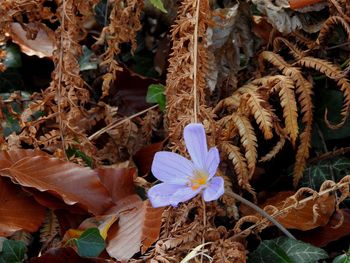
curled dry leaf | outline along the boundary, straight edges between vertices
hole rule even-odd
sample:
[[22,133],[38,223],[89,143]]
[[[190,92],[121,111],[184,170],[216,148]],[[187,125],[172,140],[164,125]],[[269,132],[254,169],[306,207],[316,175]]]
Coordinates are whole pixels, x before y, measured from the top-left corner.
[[[326,225],[328,222],[335,209],[335,199],[334,195],[324,195],[315,200],[311,200],[304,205],[299,208],[294,208],[282,215],[275,218],[285,227],[291,229],[297,229],[305,231],[311,229],[321,226]],[[264,203],[264,207],[268,205],[272,205],[280,209],[291,205],[296,202],[288,197],[294,193],[292,192],[280,192],[272,198],[268,200]]]
[[67,204],[72,205],[77,204],[83,208],[94,214],[101,214],[112,205],[111,199],[106,189],[101,183],[97,173],[89,168],[84,167],[55,158],[49,156],[37,151],[19,149],[15,151],[4,151],[0,153],[0,175],[10,177],[13,182],[26,187],[34,188],[42,192],[46,191],[51,194],[62,199]]
[[[350,235],[350,209],[340,209],[331,219],[327,225],[322,227],[317,228],[307,232],[303,232],[297,235],[297,238],[305,242],[310,243],[318,247],[322,247],[326,246],[330,242],[338,240],[343,237]],[[340,226],[336,226],[340,223],[341,222]],[[340,218],[343,216],[343,219]]]
[[118,222],[113,224],[108,233],[107,240],[107,251],[109,255],[119,260],[125,260],[129,259],[136,253],[140,251],[143,253],[158,239],[161,225],[162,208],[158,209],[153,208],[147,200],[143,202],[139,196],[135,194],[133,180],[135,169],[126,168],[118,169],[109,168],[107,169],[98,169],[101,180],[111,194],[116,205],[106,212],[107,215],[114,215],[118,218]]
[[[271,198],[267,199],[260,207],[264,207],[264,210],[267,210],[270,214],[273,213],[269,208],[273,208],[272,211],[278,211],[275,209],[281,210],[286,207],[293,206],[297,208],[292,208],[285,212],[281,215],[276,217],[279,223],[281,223],[285,228],[292,229],[296,229],[306,231],[317,227],[326,225],[335,210],[335,200],[334,195],[325,195],[321,196],[315,200],[311,200],[302,205],[298,206],[295,200],[288,197],[292,197],[295,193],[291,191],[287,191],[283,192],[279,192]],[[246,215],[251,213],[245,207],[243,210]]]
[[[11,29],[10,34],[12,41],[19,45],[22,52],[30,56],[36,55],[40,58],[47,57],[52,57],[55,46],[54,40],[55,40],[53,31],[45,25],[40,23],[32,23],[26,24],[26,29],[25,31],[20,23],[11,23]],[[33,35],[35,39],[30,39],[26,36]]]
[[0,211],[0,236],[10,236],[15,232],[19,230],[25,230],[30,232],[34,232],[38,230],[44,219],[45,215],[45,208],[34,201],[29,195],[22,191],[20,187],[13,184],[5,178],[0,177],[0,204],[1,202]]

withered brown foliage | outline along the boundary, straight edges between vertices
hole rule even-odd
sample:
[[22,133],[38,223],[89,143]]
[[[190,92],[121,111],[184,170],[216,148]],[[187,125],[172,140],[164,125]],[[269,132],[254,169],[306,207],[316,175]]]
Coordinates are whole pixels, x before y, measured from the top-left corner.
[[[106,1],[105,24],[96,30],[90,23],[95,18],[94,9],[100,0],[56,0],[54,7],[48,7],[46,0],[3,0],[0,4],[0,43],[11,40],[11,25],[18,22],[26,32],[28,39],[35,39],[39,30],[43,28],[49,33],[55,48],[51,58],[54,65],[50,85],[42,91],[33,93],[28,99],[19,92],[14,92],[5,100],[0,97],[0,106],[8,111],[20,124],[20,133],[0,136],[1,150],[14,150],[29,146],[36,149],[41,149],[61,159],[68,158],[66,150],[75,149],[91,158],[94,168],[106,164],[122,167],[134,167],[132,157],[139,150],[161,136],[167,139],[167,149],[187,155],[182,138],[184,126],[193,121],[202,122],[207,133],[209,147],[217,145],[221,153],[222,161],[218,174],[225,179],[225,194],[217,201],[205,205],[198,197],[175,208],[169,207],[163,211],[160,238],[151,248],[149,243],[140,257],[131,259],[132,262],[178,262],[198,245],[208,242],[203,251],[212,258],[213,262],[246,262],[246,242],[244,238],[254,232],[260,232],[271,224],[261,216],[254,214],[244,215],[238,209],[233,191],[248,195],[254,202],[259,198],[252,184],[261,163],[271,161],[289,145],[295,157],[293,176],[294,187],[298,185],[310,156],[314,153],[311,148],[315,106],[312,98],[318,89],[312,78],[315,71],[334,83],[344,96],[340,123],[330,123],[326,110],[324,119],[329,128],[336,129],[345,124],[350,110],[349,62],[346,69],[339,64],[344,60],[331,57],[328,41],[334,27],[341,28],[346,40],[350,42],[350,7],[348,1],[328,1],[329,16],[315,32],[318,37],[297,31],[282,35],[271,25],[271,34],[259,44],[250,26],[253,16],[249,2],[225,3],[220,9],[215,1],[193,0],[177,1],[172,7],[177,5],[178,11],[169,33],[171,46],[165,83],[166,108],[163,115],[153,107],[129,117],[121,115],[117,105],[110,103],[118,78],[118,73],[127,67],[121,62],[122,44],[129,44],[132,55],[137,49],[137,34],[142,28],[141,19],[145,2],[136,0]],[[347,175],[339,182],[325,181],[318,192],[308,188],[298,189],[295,194],[285,199],[284,206],[269,205],[264,208],[266,212],[279,219],[286,228],[295,228],[287,224],[293,212],[297,214],[308,201],[311,223],[307,226],[296,226],[300,230],[307,230],[322,225],[349,195],[349,179]],[[86,82],[80,69],[79,59],[82,55],[82,47],[90,37],[95,42],[89,45],[99,57],[99,76],[94,76],[101,84],[92,86]],[[58,225],[54,214],[48,214],[41,230],[43,251],[57,245]],[[147,191],[152,181],[137,176],[135,184]],[[85,165],[81,156],[73,156],[70,161]],[[136,215],[147,213],[143,203],[137,199],[143,210],[135,211]],[[320,214],[321,202],[330,203],[325,212]],[[19,104],[23,112],[18,114],[13,108],[13,102]],[[125,236],[129,236],[130,229],[121,228]],[[32,118],[38,111],[43,113],[39,118]],[[4,113],[0,110],[0,119],[6,121]],[[0,51],[0,60],[6,56],[5,51]],[[220,218],[225,218],[226,223],[217,223]],[[254,224],[247,229],[243,227],[246,223]],[[2,64],[0,72],[7,70]],[[332,194],[338,190],[337,198]],[[270,150],[261,149],[267,145]]]

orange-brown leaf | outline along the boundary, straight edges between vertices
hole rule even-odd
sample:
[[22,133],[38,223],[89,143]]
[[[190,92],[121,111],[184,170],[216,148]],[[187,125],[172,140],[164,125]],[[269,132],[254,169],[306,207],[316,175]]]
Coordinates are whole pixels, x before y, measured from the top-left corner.
[[66,203],[70,205],[78,204],[89,211],[95,214],[101,214],[107,209],[112,206],[111,198],[106,189],[101,183],[97,173],[89,168],[79,166],[79,165],[48,156],[29,150],[19,150],[13,151],[4,151],[0,153],[0,175],[10,177],[14,183],[27,187],[35,188],[40,191],[45,191],[61,198]]
[[[126,260],[131,258],[135,253],[139,252],[141,247],[141,252],[144,253],[149,247],[152,244],[158,239],[160,230],[163,208],[153,208],[148,201],[142,202],[140,198],[136,195],[133,195],[127,198],[129,206],[129,208],[121,212],[119,208],[114,212],[120,214],[118,224],[113,225],[110,232],[108,234],[108,244],[106,249],[109,255],[119,260]],[[113,209],[108,212],[113,214]]]
[[45,207],[42,206],[36,203],[33,198],[24,192],[23,192],[21,188],[11,183],[8,179],[0,177],[0,204],[1,202],[0,211],[0,236],[8,236],[19,230],[25,230],[30,232],[34,232],[38,230],[43,221],[45,217]]
[[[311,200],[304,205],[300,208],[292,208],[287,212],[280,216],[277,216],[276,219],[285,227],[291,229],[297,229],[305,231],[311,229],[313,229],[317,227],[326,225],[328,222],[335,209],[335,200],[334,195],[324,195],[315,200]],[[291,200],[286,198],[293,195],[295,192],[279,192],[273,197],[267,200],[262,204],[262,208],[268,205],[272,205],[280,209],[288,206],[293,204]]]

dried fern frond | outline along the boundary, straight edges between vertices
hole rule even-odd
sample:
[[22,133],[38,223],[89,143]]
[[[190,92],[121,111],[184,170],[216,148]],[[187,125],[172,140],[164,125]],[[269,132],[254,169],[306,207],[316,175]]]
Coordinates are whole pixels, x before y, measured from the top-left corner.
[[257,139],[253,128],[248,118],[242,114],[236,113],[237,114],[233,114],[232,119],[233,122],[236,126],[237,127],[240,138],[242,144],[245,149],[245,159],[246,157],[249,173],[249,177],[251,177],[252,176],[254,172],[257,159]]
[[44,251],[52,247],[59,245],[60,239],[60,228],[58,220],[55,214],[50,210],[47,214],[44,222],[40,230],[40,240],[42,243],[42,251]]
[[[290,214],[305,207],[307,203],[312,202],[312,206],[309,212],[312,218],[307,227],[314,228],[319,225],[315,225],[320,216],[319,212],[321,208],[319,205],[326,201],[331,205],[326,212],[324,210],[325,215],[329,218],[333,212],[339,210],[339,204],[344,201],[345,198],[349,197],[350,176],[348,175],[341,179],[338,183],[329,180],[324,182],[321,186],[318,192],[306,187],[300,189],[294,194],[285,199],[282,206],[278,208],[272,205],[264,206],[264,210],[277,219],[281,219],[285,218]],[[258,215],[249,215],[241,218],[236,224],[234,228],[236,235],[235,237],[249,235],[254,229],[259,232],[272,224]],[[254,224],[254,225],[242,231],[242,225],[248,222]],[[340,193],[340,198],[336,200],[333,192],[337,191]],[[301,225],[299,226],[305,227],[307,226]],[[321,217],[320,219],[324,221]]]
[[298,101],[301,106],[302,120],[303,125],[304,123],[304,128],[300,135],[300,143],[298,147],[294,169],[294,176],[293,181],[295,185],[299,182],[306,164],[306,161],[309,156],[309,151],[311,146],[310,142],[312,133],[313,111],[312,94],[312,84],[303,77],[299,69],[295,67],[290,66],[281,56],[275,53],[267,51],[263,51],[260,56],[260,60],[266,60],[278,68],[284,74],[289,77],[294,81],[296,88],[296,92],[298,95]]
[[326,41],[327,37],[327,36],[331,31],[332,33],[331,29],[337,24],[341,25],[344,29],[348,37],[348,40],[350,40],[350,27],[348,23],[342,17],[338,16],[330,16],[325,22],[319,33],[318,37],[316,41],[319,45],[324,45]]
[[265,162],[269,161],[275,157],[281,150],[284,147],[286,140],[282,135],[274,147],[264,156],[259,159],[259,162]]
[[106,65],[108,68],[107,73],[103,76],[102,93],[102,97],[108,96],[110,85],[115,79],[116,73],[118,71],[122,71],[122,67],[117,63],[116,56],[120,54],[120,49],[119,45],[123,43],[131,43],[132,47],[132,53],[136,48],[136,35],[142,26],[140,20],[141,13],[143,9],[143,1],[133,0],[117,0],[112,2],[113,7],[112,8],[109,19],[110,23],[102,31],[101,35],[95,45],[101,45],[105,43],[107,44],[107,48],[101,57],[102,59],[101,66]]
[[232,161],[237,177],[237,179],[239,186],[248,191],[252,193],[253,193],[253,190],[249,182],[249,177],[250,179],[247,163],[245,158],[242,154],[239,147],[236,146],[228,142],[223,142],[219,144],[219,146],[222,152],[227,156],[228,156],[228,159]]
[[[167,103],[165,116],[169,131],[170,140],[172,144],[172,149],[180,150],[181,152],[185,152],[181,141],[183,128],[187,124],[197,118],[193,109],[198,109],[198,120],[204,122],[210,114],[207,112],[206,107],[205,95],[207,90],[206,77],[208,70],[208,49],[206,46],[206,31],[209,25],[211,13],[208,1],[196,1],[184,0],[179,8],[177,18],[171,32],[171,39],[173,44],[171,57],[169,59],[169,65],[166,84],[166,92]],[[194,71],[196,71],[196,87],[194,87]],[[198,35],[202,40],[194,39],[194,35]],[[194,89],[196,92],[196,98],[194,98]],[[213,122],[209,118],[208,122]],[[197,50],[193,49],[196,45]],[[198,17],[196,10],[198,10]]]
[[305,52],[301,50],[298,46],[292,43],[286,39],[282,37],[276,37],[273,42],[274,51],[279,51],[281,48],[281,44],[283,44],[288,47],[288,50],[291,55],[296,58],[303,58],[301,57],[305,56]]
[[273,136],[272,127],[273,129],[273,115],[270,109],[266,107],[263,107],[263,104],[267,101],[257,92],[250,91],[244,94],[248,97],[247,100],[247,105],[252,113],[260,129],[263,133],[266,140],[271,139]]

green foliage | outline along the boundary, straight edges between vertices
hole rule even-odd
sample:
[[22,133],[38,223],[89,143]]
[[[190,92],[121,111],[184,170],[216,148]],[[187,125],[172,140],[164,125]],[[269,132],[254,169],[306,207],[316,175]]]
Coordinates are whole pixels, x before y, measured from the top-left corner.
[[332,263],[350,263],[350,254],[349,256],[346,252],[345,254],[340,255],[333,259]]
[[146,101],[149,103],[157,103],[159,104],[159,108],[163,111],[165,108],[165,94],[164,96],[165,87],[161,84],[151,84],[148,88],[147,94],[146,97]]
[[265,240],[261,242],[261,243],[255,251],[249,254],[248,259],[248,263],[312,263],[322,259],[328,258],[327,252],[322,249],[318,248],[306,243],[296,240],[285,237],[281,237],[271,240]]
[[22,90],[24,87],[24,82],[22,76],[18,71],[17,69],[13,68],[9,68],[3,72],[0,72],[0,92],[12,92],[18,90]]
[[22,63],[21,59],[20,50],[18,46],[13,44],[6,46],[5,51],[6,49],[6,56],[3,62],[3,63],[6,67],[7,68],[18,68],[22,67]]
[[[6,121],[1,122],[1,128],[3,129],[3,133],[6,137],[7,136],[14,132],[18,135],[21,131],[21,128],[19,122],[15,116],[14,115],[10,113],[8,107],[2,107],[0,110],[1,110],[4,116]],[[23,103],[23,105],[16,101],[12,101],[8,106],[12,108],[12,110],[18,114],[22,114],[22,107],[26,108],[28,104],[28,102]],[[8,99],[10,97],[11,93],[0,93],[0,97],[4,100]],[[21,92],[21,95],[23,99],[27,99],[29,102],[30,94],[27,92]]]
[[105,248],[105,242],[103,238],[102,238],[98,229],[96,228],[90,228],[86,230],[85,230],[81,236],[77,239],[75,239],[75,242],[77,246],[78,250],[78,254],[82,257],[97,257]]
[[26,247],[24,243],[25,242],[5,239],[2,245],[2,250],[0,254],[0,263],[20,263],[24,261],[25,257]]
[[109,9],[107,4],[107,0],[102,0],[97,4],[96,4],[94,8],[95,16],[96,21],[102,26],[106,26],[109,21],[109,19],[110,9]]
[[74,156],[76,157],[80,157],[86,164],[87,165],[92,168],[93,165],[92,158],[88,156],[83,152],[78,149],[74,148],[75,147],[71,147],[66,150],[67,157],[70,158]]
[[[301,186],[305,186],[310,187],[315,190],[319,190],[322,183],[326,180],[333,180],[337,182],[347,174],[349,174],[350,170],[350,158],[344,157],[339,157],[328,160],[324,160],[320,161],[316,164],[308,166],[304,171],[304,175],[301,181]],[[332,170],[333,172],[334,178],[332,178]]]
[[[80,71],[84,71],[98,68],[98,63],[97,59],[94,55],[95,55],[88,47],[84,45],[82,49],[83,49],[83,55],[79,58]],[[95,59],[93,58],[95,57]]]
[[167,11],[164,7],[162,0],[149,0],[150,3],[156,8],[165,13],[167,13]]

